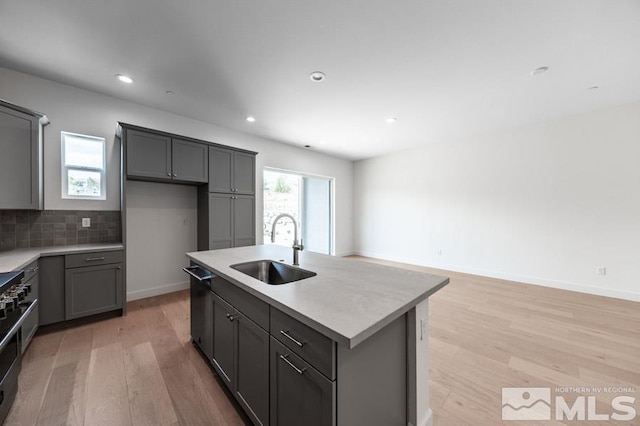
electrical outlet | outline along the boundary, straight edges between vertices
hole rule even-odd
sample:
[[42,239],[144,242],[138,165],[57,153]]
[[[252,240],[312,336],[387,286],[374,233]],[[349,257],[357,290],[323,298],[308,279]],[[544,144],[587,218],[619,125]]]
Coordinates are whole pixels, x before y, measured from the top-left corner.
[[90,218],[82,218],[82,227],[86,228],[91,226],[91,222]]
[[606,267],[597,267],[596,270],[596,274],[599,276],[605,276],[607,273]]

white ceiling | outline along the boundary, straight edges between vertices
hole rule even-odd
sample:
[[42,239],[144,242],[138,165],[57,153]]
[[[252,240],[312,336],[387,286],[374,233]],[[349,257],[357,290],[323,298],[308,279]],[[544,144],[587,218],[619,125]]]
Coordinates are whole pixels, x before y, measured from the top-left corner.
[[[28,73],[299,146],[309,144],[312,148],[350,159],[366,158],[436,141],[513,126],[640,100],[640,0],[330,0],[325,2],[302,0],[0,0],[0,66]],[[308,75],[317,69],[326,72],[326,82],[312,84]],[[114,78],[115,73],[125,73],[136,79],[134,85],[124,85]],[[548,73],[532,77],[529,71],[541,66],[550,66]],[[385,122],[390,115],[399,117],[395,125]],[[257,117],[255,124],[244,121],[248,114]]]

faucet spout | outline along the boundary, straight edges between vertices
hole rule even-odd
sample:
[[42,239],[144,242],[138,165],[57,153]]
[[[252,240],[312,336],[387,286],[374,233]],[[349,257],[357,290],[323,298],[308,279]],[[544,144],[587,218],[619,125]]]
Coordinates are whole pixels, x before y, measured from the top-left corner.
[[293,216],[286,213],[284,213],[279,215],[274,219],[272,224],[271,241],[273,243],[275,243],[275,234],[276,226],[278,222],[281,218],[286,217],[290,218],[294,225],[294,239],[292,249],[293,247],[293,265],[298,267],[299,263],[299,251],[305,250],[301,239],[298,243],[298,229],[297,224]]

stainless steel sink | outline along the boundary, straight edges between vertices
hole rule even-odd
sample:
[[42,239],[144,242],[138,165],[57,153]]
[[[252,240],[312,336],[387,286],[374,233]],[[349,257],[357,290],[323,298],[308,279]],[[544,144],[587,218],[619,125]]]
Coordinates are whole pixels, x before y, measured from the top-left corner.
[[318,275],[314,272],[295,267],[279,262],[271,260],[258,260],[229,266],[232,268],[243,273],[270,285],[277,285],[290,283],[312,277]]

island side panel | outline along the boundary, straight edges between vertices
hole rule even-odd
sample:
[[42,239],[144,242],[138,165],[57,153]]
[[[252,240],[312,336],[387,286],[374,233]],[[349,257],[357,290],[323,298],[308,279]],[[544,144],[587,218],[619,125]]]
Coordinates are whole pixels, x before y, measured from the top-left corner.
[[429,404],[429,336],[428,323],[429,311],[428,298],[407,313],[407,385],[407,400],[408,426],[432,426],[432,411]]
[[407,420],[407,319],[407,315],[403,315],[352,349],[338,344],[337,363],[338,373],[336,382],[337,388],[337,426],[357,425],[378,426],[407,426]]

